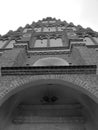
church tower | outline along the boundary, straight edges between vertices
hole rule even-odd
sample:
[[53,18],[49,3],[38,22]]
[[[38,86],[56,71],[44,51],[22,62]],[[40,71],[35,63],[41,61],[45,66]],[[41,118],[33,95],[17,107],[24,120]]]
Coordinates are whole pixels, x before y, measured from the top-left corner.
[[98,70],[97,68],[98,64],[98,32],[93,31],[91,28],[86,28],[86,29],[79,25],[75,26],[72,22],[68,23],[65,21],[58,20],[54,18],[48,17],[33,23],[30,25],[28,24],[24,27],[20,27],[15,31],[10,31],[6,34],[0,37],[0,130],[64,130],[98,130],[98,122],[97,124],[98,116],[98,76],[97,78]]

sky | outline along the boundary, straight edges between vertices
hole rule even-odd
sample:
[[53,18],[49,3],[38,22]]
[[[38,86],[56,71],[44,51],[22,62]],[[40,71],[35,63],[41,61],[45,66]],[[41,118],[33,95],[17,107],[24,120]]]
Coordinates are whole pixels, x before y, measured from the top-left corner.
[[82,26],[85,28],[87,27],[91,27],[93,30],[98,31],[98,18],[97,14],[98,10],[98,0],[0,0],[0,34],[2,35],[6,34],[9,30],[13,30],[14,31],[18,29],[18,27],[22,26],[23,27],[27,24],[31,24],[33,21],[37,22],[37,21],[47,17],[52,17],[58,19],[64,20],[68,22],[72,22],[76,25],[80,24]]

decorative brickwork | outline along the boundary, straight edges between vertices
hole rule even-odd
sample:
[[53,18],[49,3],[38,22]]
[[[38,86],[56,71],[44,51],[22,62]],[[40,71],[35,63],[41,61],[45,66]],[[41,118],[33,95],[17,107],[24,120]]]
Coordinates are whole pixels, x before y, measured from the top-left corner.
[[[61,64],[58,65],[56,64],[55,66],[52,62],[53,66],[46,66],[48,65],[43,64],[44,62],[43,60],[41,65],[39,62],[36,66],[36,63],[34,66],[30,66],[14,67],[2,67],[1,70],[1,76],[5,76],[10,75],[8,76],[14,75],[14,76],[18,75],[16,76],[25,75],[44,75],[59,74],[87,74],[85,75],[91,74],[89,75],[94,74],[96,74],[96,65],[84,65],[78,66],[80,65],[76,66],[77,65],[69,66],[70,65],[66,62],[64,60],[64,64],[63,65],[64,65],[66,66],[62,66]],[[67,65],[65,65],[65,63],[67,63]],[[61,63],[61,61],[59,62]],[[48,64],[50,65],[50,63]],[[54,59],[53,60],[54,62]]]
[[32,88],[35,84],[38,85],[36,84],[47,83],[52,83],[65,84],[65,86],[71,87],[80,91],[87,95],[91,98],[96,102],[98,103],[98,82],[97,78],[98,79],[96,75],[76,75],[78,74],[73,75],[69,75],[65,74],[67,75],[44,75],[28,76],[5,76],[0,78],[0,104],[1,104],[6,100],[12,95],[21,90],[31,86]]

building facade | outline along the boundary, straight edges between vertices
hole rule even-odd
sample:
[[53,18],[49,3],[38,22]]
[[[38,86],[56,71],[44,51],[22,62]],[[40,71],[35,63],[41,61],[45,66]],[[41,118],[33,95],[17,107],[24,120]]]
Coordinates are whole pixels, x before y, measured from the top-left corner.
[[98,33],[94,31],[90,28],[84,28],[80,25],[76,26],[72,23],[68,23],[65,21],[58,20],[54,18],[48,17],[47,18],[34,22],[30,25],[28,24],[24,27],[20,27],[15,31],[10,31],[6,34],[0,37],[0,75],[0,130],[43,130],[41,129],[54,130],[56,129],[61,130],[98,130],[98,74],[98,68],[97,70],[98,62]]

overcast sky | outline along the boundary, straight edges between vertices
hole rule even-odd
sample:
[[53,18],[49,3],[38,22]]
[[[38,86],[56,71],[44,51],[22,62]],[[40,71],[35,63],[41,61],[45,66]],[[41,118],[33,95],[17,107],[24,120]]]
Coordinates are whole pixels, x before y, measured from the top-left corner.
[[68,22],[72,22],[76,25],[79,24],[83,26],[84,27],[91,27],[93,30],[98,31],[98,0],[0,0],[0,34],[2,35],[6,33],[10,30],[15,30],[19,27],[21,26],[24,27],[27,23],[30,24],[34,21],[41,20],[42,18],[51,17],[49,16],[54,17],[58,19],[65,20]]

